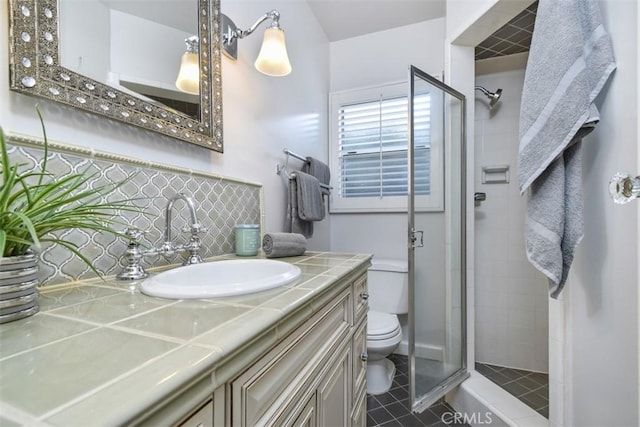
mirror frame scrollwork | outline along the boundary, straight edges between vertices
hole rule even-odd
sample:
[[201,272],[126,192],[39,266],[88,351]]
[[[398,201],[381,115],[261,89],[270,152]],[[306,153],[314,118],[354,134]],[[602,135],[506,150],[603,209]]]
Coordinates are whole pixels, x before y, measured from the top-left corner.
[[40,97],[84,110],[115,120],[136,126],[223,153],[221,60],[220,55],[220,0],[198,0],[198,23],[200,74],[200,108],[199,121],[182,113],[135,96],[80,74],[60,65],[59,48],[59,13],[58,0],[10,0],[10,90]]

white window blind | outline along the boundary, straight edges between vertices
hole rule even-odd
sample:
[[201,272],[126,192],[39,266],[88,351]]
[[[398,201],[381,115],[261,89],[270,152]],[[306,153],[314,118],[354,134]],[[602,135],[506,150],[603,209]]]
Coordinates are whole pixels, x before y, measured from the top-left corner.
[[[360,197],[377,197],[404,196],[408,194],[408,108],[406,96],[402,96],[339,106],[339,131],[340,195],[345,198]],[[414,98],[415,194],[420,195],[430,195],[430,98],[428,93]]]
[[[406,212],[408,197],[408,106],[407,83],[394,84],[330,93],[330,165],[334,189],[330,197],[330,211],[334,213],[365,212]],[[414,178],[416,202],[416,209],[422,211],[442,211],[443,182],[442,177],[442,103],[433,92],[424,91],[414,96]]]

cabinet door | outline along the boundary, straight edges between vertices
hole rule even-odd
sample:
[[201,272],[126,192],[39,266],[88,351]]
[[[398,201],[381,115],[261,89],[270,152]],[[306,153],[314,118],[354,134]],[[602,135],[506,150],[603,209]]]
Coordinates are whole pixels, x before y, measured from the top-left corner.
[[292,427],[316,427],[317,410],[316,405],[316,397],[314,393],[310,398],[300,414],[295,420],[292,425]]
[[353,374],[354,404],[355,406],[355,401],[359,396],[361,390],[365,388],[367,360],[367,319],[366,315],[361,321],[354,334],[353,341]]
[[213,401],[209,401],[203,406],[190,416],[190,417],[180,424],[180,427],[213,427]]
[[350,379],[351,349],[349,345],[343,347],[338,358],[330,365],[326,375],[322,380],[317,390],[318,422],[318,426],[348,426],[350,419],[351,398]]
[[351,419],[352,420],[351,427],[365,427],[367,420],[366,394],[366,390],[362,389],[359,393],[356,393],[357,395],[356,401]]

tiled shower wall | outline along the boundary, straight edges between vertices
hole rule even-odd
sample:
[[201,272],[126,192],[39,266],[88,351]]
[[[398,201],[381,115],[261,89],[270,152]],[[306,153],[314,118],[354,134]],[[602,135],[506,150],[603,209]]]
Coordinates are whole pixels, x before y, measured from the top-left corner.
[[[50,142],[47,169],[54,177],[62,177],[71,173],[85,172],[93,175],[90,181],[92,187],[111,182],[118,182],[129,176],[130,180],[112,195],[117,199],[135,198],[134,204],[142,208],[140,212],[118,212],[115,217],[122,223],[115,228],[123,231],[127,226],[134,226],[146,232],[141,242],[148,247],[157,247],[162,243],[165,226],[165,207],[168,199],[178,193],[185,193],[195,200],[199,222],[208,230],[200,235],[203,245],[201,255],[207,257],[234,252],[234,225],[239,224],[262,224],[262,187],[258,184],[136,160]],[[77,244],[82,254],[93,262],[94,267],[104,275],[118,274],[122,266],[121,260],[128,242],[112,234],[75,229],[64,233],[64,238]],[[40,255],[40,286],[94,277],[95,273],[71,252],[59,246],[43,245]],[[24,170],[40,167],[43,157],[42,143],[28,138],[10,136],[9,155],[12,162],[24,164]],[[184,201],[176,201],[173,214],[173,242],[185,243],[190,235],[180,230],[190,224],[189,213]],[[182,263],[182,255],[175,255],[171,257],[149,256],[142,261],[145,267]]]
[[[475,206],[475,326],[476,362],[548,373],[548,286],[545,277],[530,265],[526,257],[524,242],[525,200],[519,193],[517,174],[518,130],[520,103],[524,78],[524,69],[477,76],[476,83],[494,92],[498,87],[503,89],[501,100],[492,111],[488,110],[486,98],[476,90],[475,113],[475,192],[486,192],[487,200]],[[509,165],[509,183],[482,184],[482,166]]]

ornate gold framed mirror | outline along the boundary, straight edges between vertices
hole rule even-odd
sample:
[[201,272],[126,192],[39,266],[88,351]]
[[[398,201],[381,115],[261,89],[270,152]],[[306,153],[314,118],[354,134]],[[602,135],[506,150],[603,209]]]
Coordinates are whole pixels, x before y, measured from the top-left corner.
[[[142,95],[123,86],[106,83],[73,70],[61,63],[60,54],[60,0],[10,0],[10,88],[14,91],[44,98],[106,117],[217,151],[223,152],[221,63],[220,54],[220,0],[193,0],[197,5],[197,29],[200,72],[199,96],[194,114],[190,115],[148,96]],[[153,7],[153,2],[146,2],[147,8]],[[90,23],[92,17],[85,17]],[[174,60],[179,63],[180,57]]]

